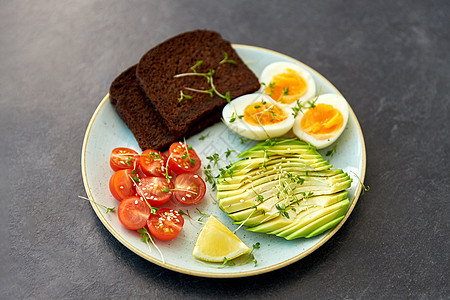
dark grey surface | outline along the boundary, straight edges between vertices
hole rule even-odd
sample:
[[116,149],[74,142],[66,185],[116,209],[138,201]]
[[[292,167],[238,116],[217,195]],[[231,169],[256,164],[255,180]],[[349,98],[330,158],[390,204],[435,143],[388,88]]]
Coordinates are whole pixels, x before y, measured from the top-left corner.
[[[449,298],[449,131],[450,58],[449,53],[450,3],[446,1],[205,1],[0,1],[0,122],[1,132],[0,151],[2,155],[0,229],[0,298],[133,298],[137,297],[232,298],[425,298]],[[122,70],[135,63],[149,48],[178,33],[197,28],[217,30],[230,42],[259,46],[287,54],[311,66],[331,81],[344,95],[357,115],[364,133],[367,150],[366,182],[372,190],[361,198],[349,219],[337,234],[320,249],[297,263],[273,272],[243,279],[210,279],[188,276],[164,269],[142,259],[121,245],[103,226],[88,203],[76,197],[85,194],[80,169],[81,148],[85,130],[93,112],[109,88],[110,83]]]

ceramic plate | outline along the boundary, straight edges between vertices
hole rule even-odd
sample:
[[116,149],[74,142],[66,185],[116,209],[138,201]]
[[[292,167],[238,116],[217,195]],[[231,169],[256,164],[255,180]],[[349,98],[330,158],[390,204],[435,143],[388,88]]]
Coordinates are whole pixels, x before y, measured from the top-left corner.
[[[93,209],[103,224],[122,244],[141,257],[163,267],[183,273],[207,277],[242,277],[264,273],[286,266],[299,260],[316,250],[334,235],[347,219],[355,206],[361,191],[360,179],[364,180],[366,162],[364,140],[358,121],[352,110],[350,109],[349,121],[344,132],[337,142],[336,153],[328,160],[336,168],[341,168],[353,178],[352,186],[348,191],[351,204],[343,220],[333,229],[313,238],[288,241],[274,236],[249,232],[242,228],[235,234],[250,247],[258,241],[261,247],[254,253],[257,260],[256,267],[253,263],[230,267],[220,267],[202,262],[194,258],[191,253],[196,239],[202,225],[185,217],[185,226],[177,239],[169,242],[156,241],[164,256],[164,262],[158,251],[152,247],[151,251],[136,232],[128,230],[120,224],[116,212],[105,213],[105,209],[92,202]],[[96,202],[111,207],[120,204],[110,194],[108,186],[109,178],[113,173],[109,165],[109,157],[112,149],[116,147],[127,147],[140,151],[137,143],[132,134],[116,113],[107,95],[101,102],[93,115],[86,132],[82,150],[82,175],[87,195]],[[242,151],[257,143],[243,143],[221,123],[217,124],[188,139],[187,142],[194,147],[205,165],[209,161],[205,158],[214,153],[222,154],[229,149]],[[321,88],[321,93],[340,93],[334,86],[316,71],[294,59],[276,52],[256,47],[241,45],[233,45],[240,56],[258,77],[267,64],[279,61],[293,62],[307,68],[312,74],[317,86]],[[196,220],[202,216],[200,212],[214,215],[232,231],[237,228],[215,202],[213,192],[208,191],[202,202],[195,206],[183,206],[172,200],[164,206],[188,211],[192,218]],[[334,145],[320,151],[323,156]]]

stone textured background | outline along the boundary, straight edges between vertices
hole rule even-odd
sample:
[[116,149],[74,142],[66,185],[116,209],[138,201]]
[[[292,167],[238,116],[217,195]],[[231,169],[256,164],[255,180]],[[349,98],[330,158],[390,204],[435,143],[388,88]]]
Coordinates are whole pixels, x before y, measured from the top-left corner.
[[[0,151],[2,155],[0,229],[0,299],[30,298],[45,299],[76,298],[274,298],[445,298],[449,297],[449,189],[450,181],[449,162],[450,2],[446,1],[157,1],[2,1],[0,5]],[[360,199],[348,221],[334,237],[318,250],[300,261],[278,271],[242,279],[206,279],[176,273],[143,260],[120,244],[103,226],[88,203],[76,197],[85,194],[81,176],[80,157],[84,133],[93,112],[108,90],[111,82],[122,70],[135,63],[149,48],[178,33],[199,28],[216,30],[231,42],[259,46],[292,56],[317,70],[334,84],[348,100],[358,118],[364,133],[367,151],[366,183],[372,190]]]

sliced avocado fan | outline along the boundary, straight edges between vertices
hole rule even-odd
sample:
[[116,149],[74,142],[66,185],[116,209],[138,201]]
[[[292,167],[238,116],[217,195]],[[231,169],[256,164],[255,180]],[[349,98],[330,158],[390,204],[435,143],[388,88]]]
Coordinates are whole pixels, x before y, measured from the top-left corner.
[[350,203],[346,189],[350,188],[352,180],[348,174],[339,169],[331,169],[332,165],[321,156],[314,147],[298,140],[288,139],[273,139],[259,144],[254,147],[243,152],[237,157],[242,158],[227,167],[227,171],[222,173],[217,182],[217,199],[219,199],[219,206],[235,223],[247,226],[249,231],[273,234],[289,240],[302,237],[308,238],[318,235],[335,226],[343,219]]

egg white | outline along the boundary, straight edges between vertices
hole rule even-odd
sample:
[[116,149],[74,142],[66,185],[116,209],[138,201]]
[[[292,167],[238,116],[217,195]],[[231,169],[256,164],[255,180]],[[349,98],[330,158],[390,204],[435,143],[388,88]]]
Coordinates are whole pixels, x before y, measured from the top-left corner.
[[307,111],[300,112],[295,119],[293,127],[293,133],[300,139],[304,141],[309,143],[319,149],[325,148],[333,143],[337,140],[344,130],[347,124],[348,120],[349,110],[347,101],[341,96],[336,94],[323,94],[318,97],[315,103],[316,105],[322,103],[331,105],[341,113],[343,117],[343,125],[338,132],[336,132],[333,136],[326,139],[318,139],[301,130],[300,123],[303,116]]
[[[246,138],[254,140],[264,140],[271,138],[279,137],[287,133],[292,127],[294,123],[294,119],[290,107],[282,104],[277,103],[271,98],[266,95],[257,93],[240,96],[229,103],[223,108],[222,116],[225,123],[232,131]],[[278,123],[267,125],[262,125],[256,126],[248,123],[242,118],[238,118],[238,116],[244,115],[245,108],[250,105],[256,102],[262,102],[262,100],[277,106],[283,110],[287,114],[287,119]],[[234,118],[234,122],[229,122]]]
[[[307,83],[307,90],[305,94],[297,99],[301,102],[305,102],[312,99],[316,93],[316,87],[315,82],[310,72],[304,68],[296,64],[287,62],[278,62],[268,65],[262,72],[260,78],[260,82],[265,84],[266,86],[263,85],[263,92],[266,87],[271,83],[275,75],[285,73],[287,69],[291,69],[298,73]],[[288,104],[292,107],[295,106],[297,101],[292,102],[294,103]]]

